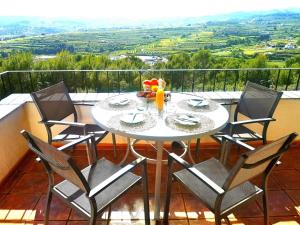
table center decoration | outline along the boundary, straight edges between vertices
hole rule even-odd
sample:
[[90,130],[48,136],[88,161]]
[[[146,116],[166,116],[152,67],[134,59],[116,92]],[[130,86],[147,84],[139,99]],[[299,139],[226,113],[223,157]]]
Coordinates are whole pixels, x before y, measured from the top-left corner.
[[163,110],[164,105],[164,101],[170,100],[170,92],[164,92],[164,90],[166,86],[166,82],[162,79],[161,78],[159,79],[153,78],[150,80],[144,80],[143,83],[143,91],[138,92],[137,95],[139,97],[144,97],[146,100],[146,109],[148,109],[148,106],[150,102],[155,100],[155,105],[159,112],[160,114]]

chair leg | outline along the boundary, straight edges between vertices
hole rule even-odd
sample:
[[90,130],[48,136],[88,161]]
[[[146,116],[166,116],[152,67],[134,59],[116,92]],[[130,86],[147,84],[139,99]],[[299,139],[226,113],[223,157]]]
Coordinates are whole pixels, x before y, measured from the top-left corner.
[[112,133],[112,141],[113,145],[114,157],[115,159],[117,157],[116,146],[116,137],[114,133]]
[[215,215],[215,225],[222,225],[222,217],[221,219],[220,215]]
[[112,210],[111,205],[109,205],[108,210],[107,220],[106,224],[109,225],[111,216],[111,208]]
[[147,168],[147,162],[145,159],[143,166],[143,176],[142,181],[143,191],[144,205],[144,209],[145,225],[150,225],[150,217],[149,202],[148,189],[148,185]]
[[169,174],[168,179],[167,186],[166,199],[165,203],[164,212],[163,222],[164,224],[168,224],[169,213],[170,201],[172,185],[172,176],[173,175]]
[[200,138],[197,138],[196,143],[196,147],[195,151],[196,153],[196,157],[198,160],[200,153]]
[[89,225],[96,225],[96,217],[91,217],[89,223]]
[[49,218],[50,208],[51,203],[52,199],[52,191],[51,193],[50,187],[47,194],[47,196],[45,208],[45,217],[44,221],[45,225],[48,225]]
[[268,203],[267,205],[268,199],[267,192],[268,191],[264,190],[263,194],[262,198],[263,196],[263,200],[264,216],[264,224],[267,225],[269,224],[269,216]]
[[227,216],[224,218],[226,223],[229,225],[231,225],[229,218]]

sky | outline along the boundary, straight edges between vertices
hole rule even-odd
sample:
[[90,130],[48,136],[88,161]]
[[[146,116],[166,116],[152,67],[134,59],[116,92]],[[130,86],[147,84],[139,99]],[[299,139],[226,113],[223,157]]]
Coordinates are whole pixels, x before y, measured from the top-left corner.
[[194,17],[219,14],[240,11],[260,11],[276,9],[300,8],[300,0],[146,0],[63,0],[0,0],[0,16],[30,16],[53,17],[76,18],[124,18],[132,20],[143,19],[169,18],[174,17]]

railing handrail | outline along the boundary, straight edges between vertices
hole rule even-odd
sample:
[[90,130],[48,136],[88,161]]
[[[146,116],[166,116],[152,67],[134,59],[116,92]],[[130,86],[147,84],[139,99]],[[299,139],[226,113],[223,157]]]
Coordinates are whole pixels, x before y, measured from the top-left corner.
[[162,72],[191,71],[259,71],[280,70],[300,70],[300,68],[288,68],[282,67],[284,68],[217,68],[197,69],[192,69],[188,68],[184,69],[95,69],[81,70],[77,69],[57,70],[19,70],[5,71],[0,73],[0,76],[7,73],[15,73],[38,72],[153,72]]

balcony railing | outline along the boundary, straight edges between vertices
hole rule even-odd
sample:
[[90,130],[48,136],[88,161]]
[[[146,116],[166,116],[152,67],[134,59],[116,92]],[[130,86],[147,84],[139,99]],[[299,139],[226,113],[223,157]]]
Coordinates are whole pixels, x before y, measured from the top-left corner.
[[145,70],[141,69],[137,70],[40,70],[8,71],[0,73],[0,100],[12,93],[29,93],[58,82],[64,80],[67,84],[71,92],[124,92],[137,91],[142,89],[142,81],[146,79],[157,78],[162,78],[166,80],[168,86],[167,89],[174,92],[187,91],[191,92],[200,91],[230,91],[243,90],[245,83],[249,80],[264,85],[277,90],[298,90],[300,79],[300,68],[244,68],[240,69],[161,69],[157,70],[155,69]]

